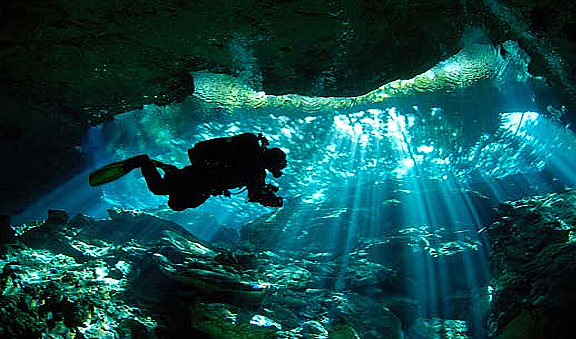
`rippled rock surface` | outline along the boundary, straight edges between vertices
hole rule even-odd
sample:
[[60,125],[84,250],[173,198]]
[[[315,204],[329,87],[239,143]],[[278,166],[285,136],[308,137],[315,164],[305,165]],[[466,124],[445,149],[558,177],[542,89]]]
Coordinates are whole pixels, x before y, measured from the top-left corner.
[[576,275],[576,258],[575,226],[576,192],[572,191],[533,197],[503,204],[498,209],[498,218],[487,230],[491,245],[491,269],[494,281],[494,300],[489,320],[492,334],[500,334],[505,338],[559,338],[571,336],[575,329],[571,315],[574,311],[574,303],[576,299],[576,289],[574,282]]
[[[461,254],[473,255],[480,244],[473,241],[457,244],[445,242],[442,235],[415,230],[378,240],[362,239],[350,253],[309,252],[260,250],[257,243],[243,242],[237,247],[218,248],[201,241],[176,224],[145,213],[115,209],[109,211],[109,219],[96,220],[80,215],[70,219],[63,211],[52,211],[47,221],[17,228],[17,241],[2,245],[0,285],[3,296],[0,306],[0,337],[74,337],[97,338],[134,337],[159,338],[173,337],[224,338],[404,338],[407,332],[413,338],[423,338],[442,327],[457,326],[444,320],[434,320],[434,313],[422,310],[426,303],[422,296],[410,292],[417,269],[406,271],[385,258],[386,249],[403,247],[417,256],[426,255],[432,260],[457,263]],[[452,298],[461,298],[461,316],[478,304],[472,295],[454,290]],[[466,338],[464,334],[452,338]]]

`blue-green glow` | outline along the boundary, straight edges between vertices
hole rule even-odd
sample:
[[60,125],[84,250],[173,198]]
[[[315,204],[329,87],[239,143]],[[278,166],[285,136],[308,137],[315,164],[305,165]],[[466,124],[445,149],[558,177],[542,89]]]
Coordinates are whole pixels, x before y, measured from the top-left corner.
[[[91,192],[79,177],[25,213],[23,219],[49,206],[100,216],[109,207],[144,210],[179,223],[203,239],[211,240],[219,227],[239,228],[251,222],[278,223],[282,236],[277,248],[297,252],[304,250],[316,255],[327,252],[338,256],[333,289],[346,292],[354,282],[348,275],[350,266],[362,259],[395,269],[409,277],[410,284],[398,287],[403,293],[419,301],[418,315],[426,318],[465,319],[468,327],[479,329],[489,297],[489,276],[486,242],[481,231],[490,220],[491,209],[497,202],[574,187],[576,179],[575,135],[569,128],[535,110],[528,95],[512,98],[515,107],[526,106],[518,111],[489,112],[492,107],[461,104],[458,109],[427,98],[412,97],[410,105],[380,104],[349,112],[330,110],[310,116],[277,110],[253,112],[236,110],[232,116],[215,110],[200,114],[193,105],[151,106],[118,116],[113,121],[92,129],[86,148],[93,159],[92,169],[104,164],[144,153],[155,159],[182,167],[188,163],[186,151],[198,141],[248,132],[263,133],[270,141],[271,147],[280,147],[288,154],[288,164],[283,177],[271,181],[281,188],[279,195],[285,197],[285,207],[279,210],[248,203],[245,192],[228,198],[214,197],[197,209],[175,213],[166,208],[167,197],[152,196],[138,171]],[[465,292],[479,297],[467,301],[474,312],[465,316],[457,312],[458,295]],[[256,314],[250,323],[260,326],[277,326],[273,321]],[[447,72],[458,72],[459,64],[447,63],[442,68]],[[485,90],[498,91],[494,86]]]

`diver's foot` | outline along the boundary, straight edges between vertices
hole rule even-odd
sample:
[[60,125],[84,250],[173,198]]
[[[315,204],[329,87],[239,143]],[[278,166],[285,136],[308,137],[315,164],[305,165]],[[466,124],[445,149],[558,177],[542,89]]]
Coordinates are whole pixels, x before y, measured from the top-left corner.
[[123,169],[126,171],[130,171],[137,168],[140,168],[145,165],[150,163],[151,161],[148,155],[139,155],[134,157],[124,160]]

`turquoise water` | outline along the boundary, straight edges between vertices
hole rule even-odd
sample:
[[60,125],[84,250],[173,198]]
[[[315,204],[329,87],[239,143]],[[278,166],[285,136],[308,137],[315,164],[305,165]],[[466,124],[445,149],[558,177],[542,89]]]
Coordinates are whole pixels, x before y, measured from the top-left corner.
[[[487,241],[482,230],[491,222],[493,207],[503,201],[563,190],[574,185],[576,137],[562,116],[562,107],[534,103],[532,83],[527,75],[523,81],[500,78],[498,83],[478,84],[456,93],[428,92],[394,101],[333,109],[328,103],[316,110],[305,111],[274,107],[230,109],[224,104],[205,106],[202,97],[192,95],[187,102],[166,107],[147,106],[141,110],[118,115],[110,122],[93,128],[87,137],[85,151],[92,162],[89,169],[140,154],[181,167],[187,166],[187,149],[199,141],[248,132],[261,133],[269,139],[271,147],[280,147],[287,153],[288,164],[283,177],[269,181],[278,186],[286,204],[281,209],[267,208],[248,202],[245,193],[224,197],[213,197],[200,208],[178,213],[167,210],[165,197],[151,195],[138,170],[112,183],[93,189],[87,187],[86,172],[23,214],[20,219],[31,218],[37,213],[45,213],[46,207],[67,209],[70,214],[82,213],[98,218],[109,208],[141,210],[178,223],[201,239],[211,242],[222,227],[241,232],[243,227],[274,226],[269,234],[259,234],[262,250],[294,255],[327,253],[338,256],[335,284],[324,287],[337,291],[362,290],[364,294],[404,298],[418,306],[401,311],[420,319],[442,319],[453,322],[450,328],[481,338],[484,334],[484,320],[491,295]],[[370,265],[381,265],[403,276],[409,284],[397,285],[364,278],[362,270],[371,270]],[[351,266],[365,263],[356,269],[357,276],[350,276]],[[383,290],[382,284],[395,287],[394,291]],[[206,86],[225,86],[214,82]]]
[[[103,163],[144,152],[157,159],[183,166],[187,163],[185,150],[198,141],[246,132],[263,133],[274,147],[280,147],[288,154],[289,164],[284,176],[271,182],[281,187],[279,194],[285,198],[285,206],[279,211],[248,203],[244,194],[226,198],[212,198],[202,207],[179,214],[165,212],[166,198],[151,196],[138,172],[102,188],[104,202],[113,206],[153,211],[186,227],[201,238],[210,241],[220,226],[239,230],[246,224],[259,222],[270,215],[282,230],[280,239],[268,247],[273,251],[293,251],[295,256],[302,251],[359,255],[364,247],[370,261],[397,269],[410,277],[412,283],[394,294],[408,296],[419,302],[417,315],[426,318],[455,319],[452,326],[479,338],[484,336],[484,322],[491,291],[488,261],[488,244],[481,230],[492,220],[491,208],[500,202],[561,190],[574,185],[574,160],[570,155],[576,145],[576,140],[569,128],[546,112],[537,111],[523,87],[518,97],[501,96],[514,101],[515,111],[502,111],[491,117],[497,107],[461,104],[456,108],[430,104],[430,98],[420,107],[417,96],[412,107],[378,105],[351,112],[328,111],[308,116],[289,112],[259,112],[257,117],[250,111],[221,116],[209,122],[193,120],[194,112],[181,105],[168,108],[150,107],[118,117],[112,122],[93,131],[101,144],[96,146],[95,160]],[[350,290],[350,260],[342,260],[338,281],[333,288],[338,291]],[[401,237],[408,238],[413,250],[373,249]]]

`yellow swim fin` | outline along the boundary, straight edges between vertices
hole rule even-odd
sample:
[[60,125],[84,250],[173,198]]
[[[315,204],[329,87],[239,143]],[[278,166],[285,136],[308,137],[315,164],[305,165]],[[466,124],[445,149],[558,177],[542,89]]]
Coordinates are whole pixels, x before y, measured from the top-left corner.
[[129,168],[126,164],[126,160],[118,162],[112,163],[102,167],[89,174],[89,182],[90,186],[97,186],[105,184],[116,180],[129,173],[133,168]]

